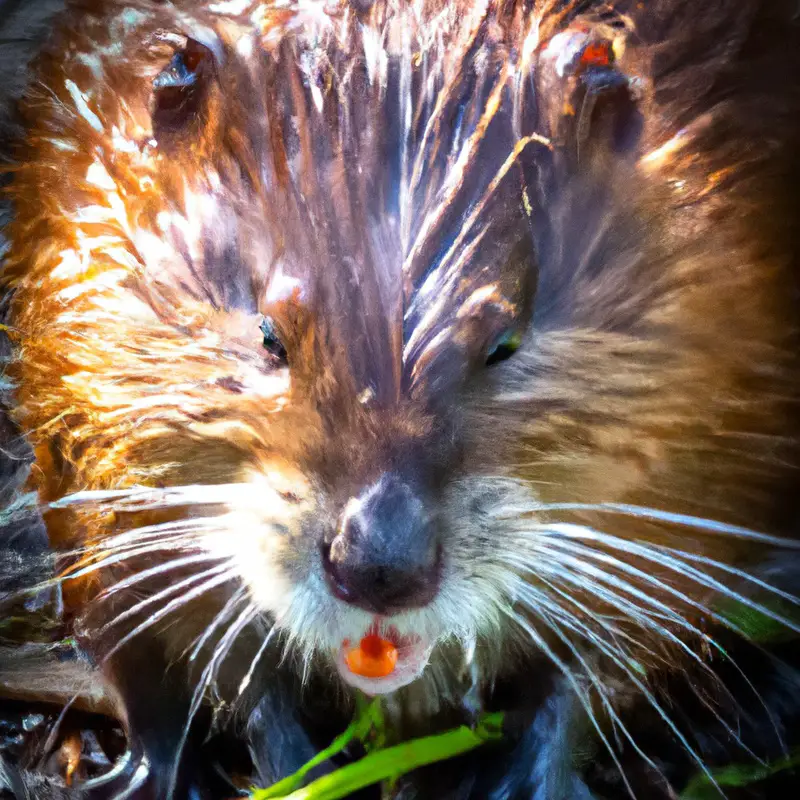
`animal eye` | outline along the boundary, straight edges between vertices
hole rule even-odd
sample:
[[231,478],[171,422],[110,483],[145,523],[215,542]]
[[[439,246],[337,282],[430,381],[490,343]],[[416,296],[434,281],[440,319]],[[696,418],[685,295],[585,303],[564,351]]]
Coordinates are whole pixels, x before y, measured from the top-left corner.
[[263,347],[272,357],[285,364],[288,362],[286,349],[278,338],[275,326],[273,320],[269,317],[264,317],[260,325],[260,329],[263,336]]
[[188,39],[183,49],[174,55],[167,67],[153,80],[154,102],[153,117],[155,130],[162,132],[172,130],[184,124],[193,117],[199,108],[203,92],[203,75],[210,70],[212,59],[210,51],[205,46],[194,40]]
[[508,359],[520,348],[522,341],[522,337],[521,333],[517,331],[506,333],[489,351],[486,360],[486,365],[490,366]]

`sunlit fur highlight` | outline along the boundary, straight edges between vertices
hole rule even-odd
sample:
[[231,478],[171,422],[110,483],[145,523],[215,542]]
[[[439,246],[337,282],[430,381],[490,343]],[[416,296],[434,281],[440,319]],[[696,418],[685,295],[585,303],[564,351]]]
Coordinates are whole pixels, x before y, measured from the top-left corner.
[[[194,695],[183,739],[201,702],[245,694],[267,649],[335,679],[329,656],[340,641],[361,636],[372,617],[333,600],[325,587],[316,543],[333,528],[342,503],[393,461],[421,453],[447,462],[437,508],[447,554],[442,591],[430,607],[391,620],[401,633],[422,632],[441,644],[424,679],[399,697],[419,714],[544,652],[558,668],[603,741],[615,750],[605,723],[629,736],[617,712],[628,695],[645,696],[680,739],[683,735],[656,694],[659,673],[688,668],[717,690],[709,663],[723,655],[706,621],[727,625],[714,604],[722,596],[765,610],[751,589],[795,603],[794,596],[747,575],[767,547],[795,548],[771,513],[775,493],[794,476],[797,352],[782,231],[761,202],[774,189],[773,152],[753,152],[737,109],[676,93],[678,100],[655,94],[651,46],[636,37],[636,14],[615,19],[622,68],[639,72],[645,121],[635,158],[593,153],[576,162],[557,79],[561,32],[577,13],[570,3],[379,2],[360,14],[344,3],[148,3],[103,3],[100,22],[69,15],[39,60],[22,108],[27,130],[9,192],[15,208],[4,267],[17,355],[7,370],[17,385],[14,414],[37,453],[31,483],[45,505],[52,544],[73,558],[60,579],[80,610],[82,636],[101,665],[143,632],[164,637],[169,656],[186,664]],[[188,35],[210,48],[227,89],[210,89],[202,120],[176,140],[154,138],[151,83]],[[520,351],[494,370],[475,369],[496,337],[530,313]],[[258,321],[271,313],[289,352],[289,367],[272,364],[259,345]],[[669,32],[672,47],[709,73],[727,68],[724,53],[696,54],[687,33]],[[178,634],[163,624],[200,606],[205,611]],[[225,680],[226,659],[249,630],[251,643]],[[735,132],[723,145],[707,132],[716,125]],[[536,300],[527,283],[536,261]]]

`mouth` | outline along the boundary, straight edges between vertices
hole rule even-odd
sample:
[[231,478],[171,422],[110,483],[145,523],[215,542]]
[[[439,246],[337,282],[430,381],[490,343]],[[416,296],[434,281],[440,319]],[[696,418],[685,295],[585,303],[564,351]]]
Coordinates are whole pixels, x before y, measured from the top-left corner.
[[424,672],[435,643],[415,634],[401,635],[394,626],[386,626],[377,618],[358,643],[347,639],[343,640],[336,655],[336,666],[343,680],[348,684],[371,696],[389,694],[413,682]]

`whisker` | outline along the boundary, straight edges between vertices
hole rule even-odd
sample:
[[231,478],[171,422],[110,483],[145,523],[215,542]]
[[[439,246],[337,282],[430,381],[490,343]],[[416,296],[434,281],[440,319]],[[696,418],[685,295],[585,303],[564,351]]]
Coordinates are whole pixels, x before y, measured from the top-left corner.
[[155,603],[179,592],[186,587],[206,579],[229,572],[231,565],[231,561],[195,575],[190,576],[183,580],[162,590],[155,594],[140,601],[106,623],[100,630],[101,636],[111,628],[132,617],[145,608]]
[[[755,760],[762,764],[766,763],[751,750],[727,721],[713,708],[711,703],[701,695],[700,691],[692,683],[691,688],[700,701],[715,717],[732,738],[737,742],[744,752]],[[725,684],[711,668],[680,639],[664,629],[669,638],[683,648],[712,678],[714,682],[733,703],[735,707],[741,710],[741,706]],[[565,623],[578,634],[587,638],[601,650],[609,644],[593,632],[583,622],[568,614]],[[597,615],[592,614],[587,608],[568,593],[563,591],[546,581],[543,581],[547,586],[595,620],[599,622]],[[615,642],[618,654],[625,659],[626,663],[638,672],[639,665],[637,660],[632,658]],[[559,614],[566,615],[566,609],[559,609]],[[660,656],[658,660],[666,664],[666,660]],[[538,576],[538,580],[544,580]],[[649,654],[653,653],[648,649]],[[658,768],[652,765],[659,772]]]
[[192,648],[191,654],[189,656],[189,662],[194,662],[204,646],[216,630],[230,617],[241,602],[247,596],[247,589],[241,586],[231,597],[201,635],[197,637],[193,645],[190,644],[183,653],[182,658]]
[[[767,703],[740,666],[714,638],[691,623],[684,617],[655,599],[641,593],[633,587],[617,578],[605,581],[633,594],[644,603],[667,611],[664,615],[648,611],[632,603],[624,597],[608,589],[601,589],[599,584],[587,584],[578,580],[576,576],[565,570],[549,570],[558,580],[573,584],[579,589],[590,592],[605,602],[626,612],[629,618],[644,627],[649,628],[678,646],[710,675],[726,695],[730,697],[736,707],[742,708],[713,669],[679,637],[653,620],[661,619],[674,623],[705,642],[721,655],[734,669],[744,681],[764,710],[774,729],[780,743],[784,741]],[[614,558],[580,546],[572,546],[569,550],[591,557],[600,557],[604,561],[611,561],[616,567],[647,579],[652,577]],[[510,563],[535,575],[539,581],[543,579],[541,573],[551,560],[540,551],[534,566],[514,557],[507,559]],[[609,576],[592,571],[591,575],[601,581]],[[715,616],[701,604],[700,609],[710,616]],[[665,586],[669,591],[673,587]],[[735,630],[735,626],[727,625]],[[544,551],[550,550],[545,546]]]
[[[597,584],[587,584],[568,571],[550,568],[549,572],[559,581],[569,583],[584,591],[588,591],[602,601],[607,603],[624,611],[629,619],[644,628],[652,630],[663,638],[674,643],[701,666],[714,674],[699,655],[692,650],[686,643],[667,628],[654,620],[661,619],[669,621],[713,646],[729,659],[731,659],[712,637],[702,631],[673,609],[641,592],[637,588],[618,578],[595,570],[588,566],[583,570],[580,561],[568,557],[566,564],[588,573],[593,577],[635,597],[647,605],[663,610],[665,614],[657,614],[646,611],[621,595]],[[535,568],[518,559],[508,559],[510,563],[535,575],[538,580],[544,580],[541,574],[544,569],[553,560],[539,555]],[[559,566],[564,566],[563,558],[557,555]],[[594,555],[594,550],[586,555]],[[579,553],[581,548],[575,548]]]
[[[601,640],[593,643],[624,672],[642,694],[651,706],[666,724],[701,770],[711,782],[714,787],[718,789],[724,798],[723,793],[711,771],[680,730],[658,702],[650,690],[643,682],[635,670],[623,661],[614,650]],[[568,648],[574,647],[565,636],[562,640]],[[562,624],[571,625],[571,620],[567,617],[561,620]],[[648,758],[648,762],[659,771],[657,767]],[[634,743],[638,753],[643,754]]]
[[657,550],[662,550],[690,561],[707,565],[719,570],[743,579],[795,605],[800,605],[800,597],[784,591],[741,569],[726,564],[717,560],[704,556],[679,549],[656,544],[648,545]]
[[237,700],[241,697],[251,681],[258,663],[265,652],[274,635],[277,631],[277,626],[274,622],[273,624],[265,635],[262,643],[252,661],[245,675],[240,683],[237,694]]
[[[651,612],[646,612],[614,592],[605,590],[598,595],[608,602],[616,603],[622,608],[627,608],[635,611],[630,617],[645,625],[676,645],[702,668],[737,708],[742,709],[741,705],[710,665],[684,641],[662,625],[654,624],[653,620],[661,619],[672,622],[677,622],[682,628],[708,645],[733,668],[751,691],[758,702],[763,708],[773,728],[779,743],[784,747],[782,734],[766,701],[738,663],[712,636],[693,625],[683,616],[672,614],[668,616]],[[741,746],[757,760],[759,760],[739,739]],[[720,719],[724,726],[724,721]]]
[[193,549],[197,542],[195,541],[191,543],[185,542],[177,546],[167,548],[164,544],[146,545],[136,550],[116,554],[102,558],[98,561],[77,569],[68,568],[53,582],[71,581],[99,571],[113,565],[125,562],[137,557],[151,553],[162,552],[166,550],[188,550]]
[[103,656],[103,661],[107,660],[133,638],[154,625],[175,611],[214,588],[236,579],[236,573],[229,571],[207,581],[186,594],[168,603],[145,621],[137,626],[118,641],[110,651]]
[[248,483],[236,483],[232,484],[191,484],[177,487],[157,488],[139,486],[121,490],[88,490],[72,494],[48,504],[50,509],[60,509],[76,505],[99,505],[115,511],[128,512],[153,510],[189,506],[234,505],[239,502],[254,499],[254,488]]
[[172,800],[176,787],[181,757],[187,741],[192,723],[201,705],[206,691],[215,677],[219,667],[227,656],[231,648],[241,632],[258,614],[257,609],[249,603],[226,632],[218,644],[202,674],[194,693],[182,734],[176,749],[167,795],[167,800]]
[[[560,535],[548,541],[548,547],[575,554],[612,567],[621,572],[640,579],[647,585],[652,586],[719,622],[725,621],[705,604],[656,577],[609,554],[568,540],[577,538],[597,539],[597,531],[567,524],[563,525],[549,526],[548,530]],[[657,608],[671,620],[685,623],[684,618],[668,605],[648,595],[633,585],[620,579],[618,575],[608,573],[572,556],[559,557],[581,571],[593,577],[616,587],[649,605]],[[565,534],[567,539],[559,538]],[[730,623],[725,624],[736,629]]]
[[169,539],[175,536],[194,534],[219,528],[219,516],[197,518],[172,521],[134,528],[103,539],[99,545],[90,545],[67,551],[60,551],[59,555],[63,557],[80,556],[93,553],[99,550],[103,551],[135,545],[155,539]]
[[[688,605],[712,617],[714,613],[704,605],[655,577],[617,559],[589,548],[573,545],[559,540],[555,540],[547,546],[556,546],[567,553],[573,553],[613,566],[620,571],[642,579],[646,584],[651,585],[679,599]],[[573,556],[562,554],[559,557],[559,563],[564,566],[570,566],[601,582],[612,586],[642,601],[645,605],[655,607],[669,619],[679,625],[690,624],[670,606],[648,595],[632,584],[623,580],[617,575],[606,572]]]
[[793,540],[761,533],[751,529],[714,520],[673,512],[664,511],[654,508],[627,504],[605,503],[596,504],[582,503],[556,503],[541,505],[531,510],[531,514],[537,511],[594,511],[618,514],[656,521],[666,522],[718,534],[725,534],[735,537],[744,538],[781,548],[800,549],[800,542]]
[[611,758],[618,770],[629,795],[635,800],[636,797],[615,751],[601,727],[583,690],[573,672],[558,656],[536,630],[524,619],[514,614],[506,608],[500,607],[500,611],[507,616],[527,633],[533,642],[551,661],[561,672],[572,688],[578,701],[584,709],[591,724],[609,753]]
[[[108,565],[105,561],[89,567],[84,567],[79,570],[74,566],[66,570],[62,573],[56,576],[25,587],[18,592],[18,596],[30,596],[46,590],[61,586],[65,582],[77,579],[85,575],[100,571]],[[139,553],[132,554],[127,558],[132,558]],[[142,554],[153,551],[149,549]]]
[[[700,690],[693,682],[689,682],[689,687],[694,695],[707,710],[712,714],[714,718],[731,738],[741,749],[744,754],[763,767],[767,767],[769,763],[747,745],[741,737],[741,730],[739,713],[743,712],[743,708],[741,705],[726,688],[726,694],[732,699],[737,712],[738,729],[734,729],[733,725],[727,722],[720,712],[716,710],[712,701],[704,696],[705,693]],[[773,721],[770,715],[770,721]]]
[[[154,576],[196,564],[213,561],[220,561],[222,557],[204,553],[183,558],[173,559],[158,565],[136,573],[115,583],[102,591],[98,596],[94,598],[93,602],[101,602],[112,595],[131,587]],[[229,567],[232,563],[229,559],[225,568]]]
[[[661,548],[643,543],[628,541],[593,529],[566,523],[548,525],[547,530],[574,539],[594,540],[612,549],[640,557],[653,563],[662,566],[699,584],[746,606],[768,617],[795,632],[800,633],[800,625],[784,616],[742,594],[731,589],[716,579],[676,558],[671,557],[663,553]],[[677,590],[642,571],[636,570],[638,575],[653,585],[658,585],[676,596],[681,594],[684,601],[711,616],[718,622],[744,636],[744,632],[733,623]],[[601,554],[591,548],[586,548],[586,555],[596,560],[602,561],[612,557]],[[618,569],[629,571],[636,569],[614,558]],[[553,541],[560,547],[563,543],[556,537]],[[786,593],[774,590],[778,597]],[[765,588],[770,588],[768,584],[762,582]]]
[[[676,645],[701,667],[705,671],[714,678],[715,682],[735,701],[733,697],[711,667],[685,642],[679,636],[654,620],[663,619],[662,615],[649,614],[621,595],[606,589],[601,592],[594,591],[594,587],[589,588],[576,580],[572,581],[566,576],[558,574],[559,578],[572,583],[585,591],[589,591],[603,601],[613,604],[622,610],[627,612],[627,618],[645,629],[653,631],[666,640]],[[673,615],[668,619],[674,622],[680,620],[680,626],[694,635],[719,648],[718,644],[705,633],[679,615]],[[542,577],[537,570],[536,577],[568,600],[573,604],[580,605],[567,591],[563,591]],[[654,655],[649,649],[648,654]]]
[[[704,634],[675,610],[655,599],[646,595],[634,586],[613,575],[609,575],[584,564],[571,557],[563,558],[560,554],[556,554],[557,562],[540,554],[535,567],[517,559],[508,559],[510,563],[539,577],[548,563],[555,563],[559,566],[570,566],[639,599],[645,604],[662,610],[663,614],[658,616],[648,613],[644,609],[628,600],[622,595],[596,584],[588,584],[579,580],[577,576],[565,570],[550,569],[550,574],[559,581],[569,583],[584,591],[587,591],[610,605],[615,606],[627,612],[628,618],[647,628],[651,628],[661,635],[668,637],[675,637],[667,628],[654,622],[654,619],[661,618],[674,623],[700,637]],[[699,659],[698,655],[689,650],[695,658]],[[572,551],[581,552],[578,547]]]
[[58,556],[64,559],[74,556],[80,557],[62,572],[67,575],[67,571],[81,569],[111,556],[126,553],[134,553],[144,547],[151,547],[155,541],[165,551],[177,549],[180,544],[196,543],[201,541],[201,537],[194,533],[190,534],[167,534],[159,536],[151,536],[146,540],[119,545],[103,542],[95,545],[65,553],[58,552]]
[[[563,633],[557,625],[550,625],[551,629],[568,648],[583,667],[584,673],[595,687],[602,703],[614,724],[619,727],[634,749],[650,767],[658,771],[658,767],[647,754],[642,751],[619,716],[608,697],[604,684],[590,667],[575,645]],[[552,613],[561,624],[566,626],[599,646],[602,642],[601,638],[564,612],[557,604],[553,604],[544,594],[526,586],[522,592],[528,595],[526,605],[534,613],[547,617]]]
[[[195,535],[169,535],[165,536],[154,534],[149,539],[155,539],[158,544],[137,543],[118,548],[109,548],[106,542],[97,547],[88,547],[57,553],[58,557],[75,556],[82,556],[79,561],[65,568],[60,574],[37,583],[22,590],[21,594],[34,594],[58,586],[67,581],[77,579],[115,564],[152,553],[195,549],[202,541],[202,537]],[[206,527],[207,532],[214,529]]]
[[[644,649],[649,656],[663,661],[663,657],[657,656],[650,648],[645,648],[629,634],[616,626],[609,624],[608,617],[595,613],[566,590],[560,588],[554,583],[544,578],[541,572],[536,571],[536,580],[577,608],[583,614],[609,633],[615,641],[619,637],[626,640],[635,646]],[[632,617],[628,616],[624,618],[631,621]]]

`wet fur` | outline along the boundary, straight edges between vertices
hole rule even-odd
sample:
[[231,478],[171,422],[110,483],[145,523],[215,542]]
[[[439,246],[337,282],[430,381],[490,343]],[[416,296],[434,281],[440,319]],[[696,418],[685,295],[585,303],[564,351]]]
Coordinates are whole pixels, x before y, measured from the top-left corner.
[[[407,622],[476,641],[480,702],[508,710],[516,745],[418,775],[399,787],[400,796],[584,798],[587,783],[604,796],[624,796],[615,765],[599,746],[591,767],[569,763],[585,721],[568,682],[498,609],[517,581],[512,559],[524,557],[536,588],[539,544],[529,529],[541,503],[628,503],[740,525],[771,535],[796,537],[797,250],[794,230],[798,141],[798,36],[790,4],[747,2],[615,4],[615,21],[631,30],[620,69],[643,78],[633,144],[614,148],[602,118],[588,142],[563,110],[564,86],[544,69],[506,91],[479,158],[470,159],[460,194],[446,195],[459,101],[475,122],[509,59],[525,60],[523,7],[507,4],[467,55],[489,64],[483,80],[461,83],[455,55],[449,63],[450,96],[416,195],[400,196],[402,109],[385,98],[404,96],[403,57],[387,65],[385,94],[335,38],[322,39],[330,61],[303,61],[291,21],[277,14],[268,41],[274,59],[251,74],[234,56],[221,69],[233,92],[211,91],[202,128],[161,142],[172,160],[157,167],[137,154],[98,158],[143,231],[154,231],[159,209],[188,219],[188,241],[176,229],[159,233],[167,249],[123,233],[113,215],[83,225],[100,225],[126,253],[92,253],[101,270],[145,263],[145,275],[112,291],[143,302],[137,318],[83,294],[64,306],[54,295],[75,280],[51,276],[64,251],[74,249],[76,224],[63,221],[63,208],[105,206],[104,188],[83,179],[119,112],[117,97],[131,97],[128,124],[149,125],[148,86],[172,52],[165,44],[143,52],[140,33],[81,29],[76,46],[92,51],[129,34],[130,68],[108,71],[97,85],[90,65],[69,67],[75,81],[95,82],[104,129],[98,136],[58,76],[65,39],[56,37],[38,64],[48,89],[32,83],[19,120],[29,135],[7,151],[23,167],[13,175],[5,276],[16,357],[7,368],[18,388],[9,404],[38,459],[28,485],[44,503],[83,489],[235,483],[250,471],[282,471],[292,486],[273,486],[277,520],[255,519],[266,528],[278,521],[294,534],[270,570],[303,578],[342,501],[391,463],[424,478],[441,507],[450,563],[447,592],[435,610]],[[347,619],[307,578],[284,611],[291,658],[268,652],[234,718],[222,722],[249,742],[258,780],[267,783],[297,767],[346,724],[351,702],[317,651]],[[205,598],[179,627],[141,637],[104,664],[104,675],[121,694],[135,752],[152,760],[151,794],[162,798],[199,672],[166,668],[220,611],[226,595]],[[551,513],[553,518],[747,567],[786,592],[797,593],[796,554],[786,549],[770,560],[761,544],[639,517],[586,509]],[[700,680],[730,725],[739,716],[746,745],[767,756],[780,752],[779,738],[735,670],[724,679],[747,712],[725,706],[729,699],[687,654],[628,619],[635,657],[647,663],[654,688],[677,707],[698,705],[686,686]],[[647,751],[661,757],[664,778],[645,766],[624,739],[620,759],[634,789],[645,797],[684,784],[696,766],[653,711],[629,677],[600,657],[602,680],[638,743],[657,727]],[[433,663],[427,680],[400,693],[395,711],[402,732],[426,732],[470,717],[461,697],[470,687],[456,647]],[[98,545],[129,526],[161,520],[159,504],[146,515],[120,498],[115,511],[51,510],[46,518],[52,546]],[[64,584],[83,644],[99,663],[116,641],[98,632],[108,619],[166,584],[157,578],[103,606],[87,603],[100,586]],[[758,680],[784,739],[796,742],[796,675],[733,640],[738,662]],[[46,569],[42,526],[34,508],[27,508],[2,541],[23,554],[9,561],[9,588],[34,579],[22,569]],[[698,710],[679,724],[708,763],[725,763],[730,733],[715,715]],[[276,374],[258,347],[257,313],[272,311],[290,354],[291,386]],[[512,319],[525,322],[525,342],[514,358],[490,370],[479,368],[484,348]],[[264,630],[246,628],[233,661],[216,681],[225,700],[234,694]],[[264,290],[279,260],[295,270],[306,296],[264,307]],[[184,176],[204,178],[197,164],[211,165],[219,180],[209,218],[180,187]],[[545,14],[540,39],[545,42],[577,16],[597,22],[600,8],[588,3]],[[314,98],[302,86],[308,75],[339,92],[340,115],[314,113]],[[185,757],[186,782],[214,782],[194,765],[208,717],[202,709]],[[522,132],[538,132],[491,195],[485,191]],[[25,450],[8,462],[6,501],[23,490]],[[144,3],[150,31],[172,24],[172,10]],[[643,158],[683,129],[681,146],[661,161]],[[498,286],[474,316],[457,316],[488,283]],[[628,552],[625,562],[674,580],[674,573]],[[608,610],[589,588],[569,584],[577,602]],[[462,242],[460,222],[483,197],[489,199]],[[430,108],[414,105],[413,138],[419,144]],[[455,236],[458,292],[442,257]],[[754,587],[720,569],[710,571],[740,592]],[[697,610],[661,592],[693,626]],[[685,577],[677,585],[702,602],[707,593]],[[604,631],[573,603],[569,610],[602,637]],[[789,663],[797,663],[792,642],[775,645]],[[558,637],[544,630],[546,644],[571,657]],[[417,250],[408,248],[428,220],[433,226]],[[378,5],[367,29],[382,30],[384,9]],[[286,123],[290,109],[301,119],[297,131]],[[678,667],[670,677],[659,657]],[[683,629],[691,648],[703,644]],[[308,527],[312,509],[323,523]]]

